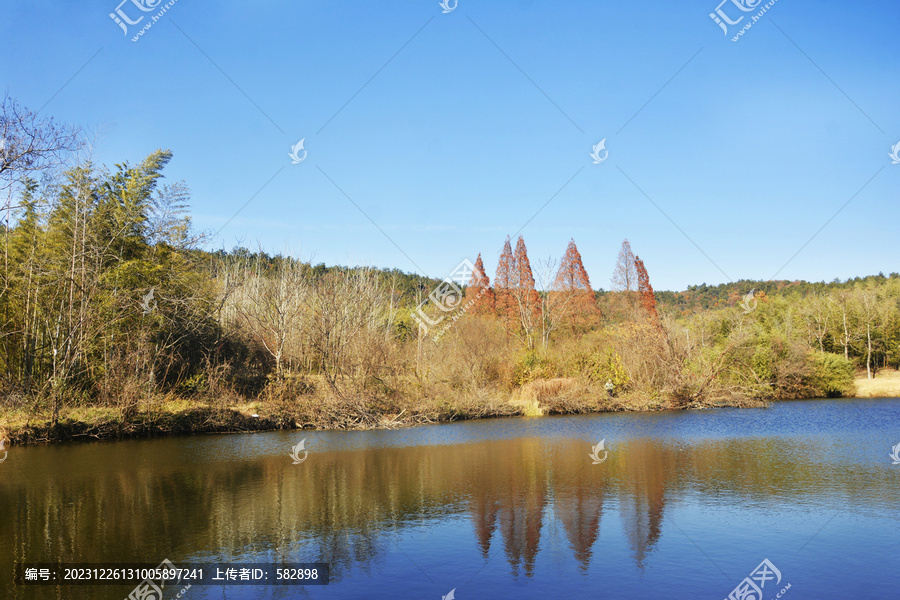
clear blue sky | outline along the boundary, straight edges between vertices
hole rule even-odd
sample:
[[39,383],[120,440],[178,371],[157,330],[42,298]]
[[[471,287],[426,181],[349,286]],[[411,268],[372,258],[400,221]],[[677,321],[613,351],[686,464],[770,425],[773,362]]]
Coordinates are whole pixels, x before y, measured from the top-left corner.
[[[190,185],[195,226],[217,234],[211,246],[229,249],[239,243],[273,252],[287,250],[326,264],[366,264],[446,276],[463,259],[481,253],[492,276],[505,237],[522,230],[532,260],[562,256],[569,238],[575,238],[594,286],[608,288],[619,245],[626,236],[642,258],[657,289],[683,289],[690,284],[770,278],[830,219],[834,218],[778,275],[779,279],[825,280],[900,270],[900,169],[887,155],[900,139],[900,5],[895,1],[778,1],[735,43],[709,17],[718,0],[658,1],[459,1],[456,9],[444,15],[437,0],[361,2],[310,0],[211,3],[179,0],[135,43],[130,38],[149,18],[124,33],[109,17],[119,0],[6,2],[0,9],[0,30],[6,51],[0,71],[0,86],[25,105],[82,127],[102,130],[95,158],[102,163],[135,162],[159,147],[175,152],[166,175]],[[595,166],[588,153],[604,137],[609,158]],[[307,160],[293,165],[287,153],[304,137]],[[733,19],[748,18],[730,0],[721,9]],[[142,14],[129,0],[121,9],[133,20]]]

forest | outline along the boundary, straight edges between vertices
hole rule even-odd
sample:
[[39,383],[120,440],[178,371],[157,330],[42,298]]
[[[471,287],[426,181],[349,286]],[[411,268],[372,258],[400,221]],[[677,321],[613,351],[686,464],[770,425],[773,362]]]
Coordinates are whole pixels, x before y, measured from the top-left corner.
[[559,257],[530,263],[524,238],[498,240],[499,262],[491,277],[479,252],[495,257],[496,248],[460,249],[476,258],[443,280],[387,269],[314,265],[297,256],[271,255],[261,249],[205,250],[211,235],[194,231],[189,214],[190,190],[184,182],[165,183],[164,171],[173,153],[159,149],[136,164],[96,165],[79,132],[36,114],[6,96],[2,104],[0,185],[6,193],[0,320],[0,434],[16,441],[293,427],[367,428],[495,416],[764,405],[778,399],[853,396],[856,375],[872,379],[900,367],[900,276],[896,273],[831,282],[745,281],[656,293],[652,286],[652,270],[624,239],[611,277],[609,290],[598,289],[587,274],[573,239]]

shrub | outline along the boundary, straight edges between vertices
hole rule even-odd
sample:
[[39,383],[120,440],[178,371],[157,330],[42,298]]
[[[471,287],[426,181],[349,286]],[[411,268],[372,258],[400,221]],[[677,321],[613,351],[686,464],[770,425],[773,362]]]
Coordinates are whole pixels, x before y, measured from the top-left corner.
[[558,369],[552,360],[544,356],[540,355],[537,351],[532,350],[525,353],[517,362],[513,371],[513,381],[515,385],[520,386],[524,385],[537,379],[551,379],[557,376]]
[[842,355],[831,353],[817,353],[811,354],[810,359],[813,365],[813,369],[807,383],[813,395],[829,397],[844,397],[853,395],[854,385],[854,370],[853,363],[845,359]]
[[573,366],[574,371],[585,376],[591,381],[605,385],[606,382],[611,381],[617,390],[624,388],[629,384],[630,380],[618,353],[611,348],[607,347],[603,349],[597,349],[590,353],[576,355]]

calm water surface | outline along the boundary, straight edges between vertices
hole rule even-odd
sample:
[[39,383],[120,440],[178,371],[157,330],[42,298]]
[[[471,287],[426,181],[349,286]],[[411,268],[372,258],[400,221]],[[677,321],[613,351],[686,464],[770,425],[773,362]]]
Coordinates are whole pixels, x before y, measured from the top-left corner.
[[[12,448],[0,471],[0,598],[125,598],[133,586],[27,587],[12,584],[16,562],[218,562],[329,562],[332,582],[322,587],[193,586],[181,598],[440,599],[454,589],[456,599],[625,598],[725,598],[767,558],[779,571],[782,581],[766,580],[762,597],[771,600],[789,583],[783,598],[900,598],[900,468],[887,456],[900,441],[900,399],[783,402],[766,409],[702,411],[493,420],[374,432],[285,432]],[[309,456],[301,465],[291,464],[290,448],[305,438]],[[606,438],[606,461],[592,465],[591,447]],[[168,588],[164,599],[174,598],[179,589]]]

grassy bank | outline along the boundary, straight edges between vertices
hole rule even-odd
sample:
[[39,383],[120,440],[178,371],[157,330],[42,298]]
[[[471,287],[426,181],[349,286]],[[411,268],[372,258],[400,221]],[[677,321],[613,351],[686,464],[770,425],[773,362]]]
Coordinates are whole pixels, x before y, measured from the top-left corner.
[[122,439],[126,438],[223,432],[244,432],[279,428],[282,424],[274,421],[270,418],[252,417],[246,406],[217,406],[204,403],[168,398],[126,412],[118,408],[98,407],[65,408],[60,411],[57,424],[53,425],[52,412],[45,410],[30,412],[18,409],[0,417],[0,440],[4,437],[14,444],[72,441],[96,439]]
[[12,444],[59,442],[98,439],[116,439],[208,433],[245,432],[285,429],[360,429],[393,428],[470,419],[631,411],[648,411],[691,408],[766,406],[766,402],[742,399],[714,402],[697,402],[686,406],[633,393],[611,396],[604,390],[575,378],[537,379],[509,393],[498,392],[487,396],[458,396],[451,399],[419,398],[399,410],[397,405],[318,393],[309,394],[297,393],[295,386],[285,385],[280,393],[269,393],[252,402],[245,402],[236,397],[201,400],[162,396],[138,403],[127,410],[116,407],[62,407],[55,428],[49,406],[23,406],[0,413],[0,439],[6,439]]
[[[534,417],[553,415],[630,411],[648,411],[729,407],[763,407],[771,400],[827,396],[900,396],[900,372],[883,369],[873,381],[858,376],[854,382],[852,371],[844,365],[829,377],[808,375],[806,385],[760,388],[766,395],[755,395],[756,389],[720,387],[705,391],[695,383],[692,395],[683,391],[689,384],[668,392],[623,384],[610,396],[604,385],[614,377],[592,375],[592,368],[577,376],[564,376],[547,359],[535,360],[527,353],[507,377],[466,385],[448,374],[431,380],[406,377],[384,379],[372,378],[372,386],[332,386],[324,376],[294,374],[269,382],[258,395],[249,398],[227,387],[220,387],[211,375],[205,391],[189,395],[140,393],[136,390],[115,396],[110,402],[71,399],[56,404],[51,398],[8,395],[0,406],[0,438],[18,444],[234,432],[246,432],[285,429],[336,430],[391,428],[474,419],[519,416]],[[54,406],[59,410],[54,424]]]
[[855,379],[856,397],[874,398],[887,397],[900,398],[900,371],[892,370],[879,370],[873,379],[868,379],[864,373]]

